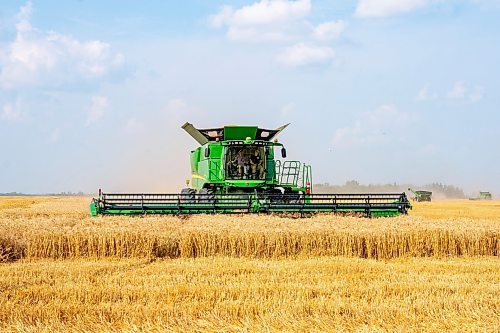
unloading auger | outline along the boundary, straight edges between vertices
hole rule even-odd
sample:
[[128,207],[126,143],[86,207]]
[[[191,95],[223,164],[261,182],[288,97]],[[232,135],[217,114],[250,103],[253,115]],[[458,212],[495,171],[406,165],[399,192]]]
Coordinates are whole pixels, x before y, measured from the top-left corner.
[[[264,129],[253,126],[227,126],[211,129],[197,129],[188,122],[181,127],[201,145],[191,152],[191,170],[192,174],[191,187],[186,187],[178,194],[105,193],[100,190],[98,197],[93,199],[90,205],[91,216],[104,215],[184,214],[215,213],[221,214],[232,213],[297,213],[301,215],[313,213],[357,213],[371,217],[406,215],[411,206],[405,193],[361,194],[313,194],[311,166],[297,161],[285,160],[287,153],[285,147],[275,138],[288,124],[273,130]],[[283,161],[275,158],[278,151]]]

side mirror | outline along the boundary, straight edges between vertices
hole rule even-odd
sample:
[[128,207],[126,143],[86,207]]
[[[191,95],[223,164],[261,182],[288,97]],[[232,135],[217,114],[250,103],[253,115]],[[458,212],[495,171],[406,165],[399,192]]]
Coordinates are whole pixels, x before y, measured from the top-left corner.
[[270,155],[270,151],[269,147],[265,147],[265,156],[269,156]]
[[206,149],[205,147],[204,156],[205,158],[209,158],[210,156],[210,149],[208,146]]
[[281,154],[282,158],[286,158],[287,157],[286,148],[282,147],[281,152]]

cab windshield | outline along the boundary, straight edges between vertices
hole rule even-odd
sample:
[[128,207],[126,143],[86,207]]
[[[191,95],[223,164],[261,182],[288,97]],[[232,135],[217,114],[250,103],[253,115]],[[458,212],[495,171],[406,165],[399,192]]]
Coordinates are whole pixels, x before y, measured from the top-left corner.
[[265,180],[265,147],[243,146],[234,146],[232,147],[227,147],[225,159],[226,163],[226,179],[234,180],[241,179],[248,179]]

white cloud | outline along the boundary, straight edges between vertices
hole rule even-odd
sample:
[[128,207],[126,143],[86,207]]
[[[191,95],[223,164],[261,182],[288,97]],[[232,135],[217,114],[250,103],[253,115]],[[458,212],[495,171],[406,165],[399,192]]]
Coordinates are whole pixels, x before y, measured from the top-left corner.
[[297,27],[293,23],[304,17],[310,12],[311,6],[310,0],[299,0],[295,1],[281,0],[262,0],[235,10],[232,6],[225,6],[216,14],[209,17],[209,21],[212,26],[218,28],[227,27],[227,35],[231,40],[248,41],[265,41],[288,40],[292,38],[290,36]]
[[311,8],[310,0],[286,1],[288,0],[262,0],[236,10],[229,6],[224,6],[218,14],[210,17],[211,24],[216,27],[220,27],[224,25],[231,26],[246,26],[265,25],[288,21],[294,19],[303,17],[308,14]]
[[313,33],[314,37],[319,40],[323,40],[325,41],[330,40],[334,40],[339,38],[345,29],[347,25],[345,21],[340,20],[336,21],[327,22],[320,24],[314,28]]
[[104,96],[93,96],[91,100],[91,104],[87,111],[87,117],[86,126],[89,126],[96,123],[104,116],[105,112],[109,105],[108,98]]
[[134,118],[129,118],[126,123],[125,126],[125,130],[130,133],[134,133],[141,132],[143,131],[145,127],[143,123]]
[[233,7],[225,5],[221,9],[218,13],[209,17],[209,22],[213,27],[218,28],[219,28],[225,25],[229,25],[228,23],[231,19],[234,13]]
[[[451,100],[462,101],[468,101],[472,103],[478,102],[482,100],[484,96],[484,88],[480,86],[477,86],[473,89],[469,89],[465,81],[456,81],[451,89],[447,92],[446,97]],[[421,101],[429,101],[438,99],[438,94],[430,90],[430,86],[431,85],[427,84],[421,88],[417,95],[416,100]]]
[[448,98],[453,99],[462,99],[464,98],[466,93],[465,82],[463,81],[456,81],[452,89],[448,92]]
[[17,15],[16,16],[17,21],[16,26],[16,30],[19,32],[26,32],[32,30],[32,27],[30,22],[32,11],[32,4],[30,0],[26,5],[21,7]]
[[20,100],[18,99],[14,104],[10,103],[5,103],[2,109],[1,118],[8,121],[18,121],[22,119],[21,104]]
[[291,67],[313,64],[328,63],[334,56],[334,51],[331,47],[314,45],[314,41],[330,41],[338,39],[348,25],[343,20],[324,22],[315,27],[305,19],[311,13],[311,0],[261,0],[239,8],[228,6],[222,7],[218,13],[209,17],[209,21],[212,26],[218,28],[226,28],[226,35],[228,39],[235,41],[258,42],[288,42],[289,47],[276,56],[277,61]]
[[429,0],[359,0],[355,12],[355,16],[360,17],[384,17],[410,12],[424,7],[429,4]]
[[421,88],[417,95],[417,100],[420,101],[427,101],[436,100],[438,97],[436,93],[430,92],[430,86],[431,85],[427,84],[425,86]]
[[346,148],[360,146],[368,146],[374,144],[379,145],[394,142],[401,139],[404,135],[405,130],[415,121],[415,116],[408,112],[399,111],[393,104],[387,104],[379,107],[373,111],[365,113],[351,126],[341,128],[336,130],[332,142],[335,147],[341,147]]
[[120,53],[112,53],[110,45],[98,40],[80,41],[70,36],[52,32],[43,32],[32,27],[31,22],[32,5],[30,1],[17,13],[16,37],[3,51],[0,56],[0,88],[9,89],[33,85],[58,85],[84,79],[100,78],[108,74],[123,64],[123,57]]
[[285,49],[282,53],[278,55],[277,60],[281,63],[291,67],[300,66],[311,64],[324,64],[330,61],[334,57],[335,53],[333,49],[329,47],[321,47],[317,46],[307,45],[303,43],[299,43]]
[[476,86],[473,90],[468,88],[464,81],[457,81],[447,95],[449,99],[460,100],[467,100],[470,102],[474,103],[478,102],[482,100],[484,96],[484,87]]

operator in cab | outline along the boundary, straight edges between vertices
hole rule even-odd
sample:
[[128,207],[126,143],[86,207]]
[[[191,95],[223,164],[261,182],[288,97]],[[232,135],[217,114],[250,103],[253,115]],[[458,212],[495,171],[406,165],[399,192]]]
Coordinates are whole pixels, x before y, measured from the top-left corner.
[[262,159],[260,154],[259,149],[255,149],[254,153],[250,158],[250,163],[251,171],[253,179],[262,179],[263,177],[263,173],[264,169],[262,163]]
[[236,157],[236,160],[238,168],[238,173],[240,178],[242,178],[248,174],[249,157],[248,155],[245,148],[242,148],[238,153]]

